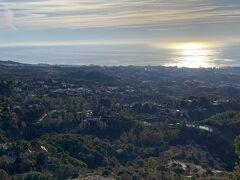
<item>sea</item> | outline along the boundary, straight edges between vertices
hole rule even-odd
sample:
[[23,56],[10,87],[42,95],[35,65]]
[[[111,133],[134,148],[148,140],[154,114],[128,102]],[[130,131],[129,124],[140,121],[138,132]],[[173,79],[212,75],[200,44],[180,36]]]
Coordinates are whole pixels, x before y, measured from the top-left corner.
[[230,46],[195,49],[184,49],[158,48],[145,45],[130,45],[122,44],[120,45],[59,45],[29,46],[10,46],[0,47],[0,60],[5,61],[13,61],[32,64],[73,65],[89,65],[112,66],[126,66],[131,65],[146,66],[150,65],[155,66],[172,66],[196,68],[201,67],[213,67],[236,66],[240,66],[240,44],[235,44]]

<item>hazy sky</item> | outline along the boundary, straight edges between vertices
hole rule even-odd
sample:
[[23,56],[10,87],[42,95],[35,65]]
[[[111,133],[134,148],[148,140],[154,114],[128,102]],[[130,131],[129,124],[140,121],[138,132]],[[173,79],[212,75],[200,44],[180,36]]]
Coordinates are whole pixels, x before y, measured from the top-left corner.
[[239,42],[240,26],[240,0],[0,0],[0,45],[23,44],[72,44],[77,43],[110,44],[127,43],[164,44],[165,42],[188,41],[209,41],[225,43]]

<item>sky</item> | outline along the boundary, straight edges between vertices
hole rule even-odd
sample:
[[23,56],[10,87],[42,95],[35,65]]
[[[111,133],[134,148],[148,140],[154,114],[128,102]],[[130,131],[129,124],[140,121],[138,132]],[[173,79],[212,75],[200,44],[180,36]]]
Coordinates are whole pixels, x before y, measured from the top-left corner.
[[86,44],[143,44],[155,47],[164,47],[170,43],[175,42],[210,42],[215,45],[226,45],[240,42],[240,0],[20,0],[0,0],[0,46],[42,45],[63,45]]

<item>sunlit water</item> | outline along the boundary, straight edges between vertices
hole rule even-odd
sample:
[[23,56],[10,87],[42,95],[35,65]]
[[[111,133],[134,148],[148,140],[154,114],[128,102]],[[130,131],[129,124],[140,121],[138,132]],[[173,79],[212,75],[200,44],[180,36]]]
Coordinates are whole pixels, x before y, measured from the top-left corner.
[[187,49],[176,52],[175,57],[174,56],[171,60],[171,62],[176,62],[169,65],[175,65],[181,67],[188,67],[195,68],[204,67],[208,67],[217,66],[216,62],[215,61],[218,55],[216,51],[212,50],[204,49]]
[[149,46],[131,45],[89,45],[83,46],[58,46],[24,47],[0,47],[0,60],[9,60],[27,63],[37,63],[60,64],[85,65],[90,65],[90,64],[111,66],[122,65],[163,65],[168,66],[189,67],[193,68],[204,67],[211,67],[234,66],[240,66],[240,45],[218,48],[200,47],[185,47],[173,49],[168,49],[154,48]]
[[196,68],[205,67],[214,67],[219,66],[217,63],[220,53],[218,52],[216,46],[215,48],[211,48],[203,45],[202,44],[190,43],[185,43],[178,45],[173,52],[168,65],[167,63],[166,65],[182,67]]

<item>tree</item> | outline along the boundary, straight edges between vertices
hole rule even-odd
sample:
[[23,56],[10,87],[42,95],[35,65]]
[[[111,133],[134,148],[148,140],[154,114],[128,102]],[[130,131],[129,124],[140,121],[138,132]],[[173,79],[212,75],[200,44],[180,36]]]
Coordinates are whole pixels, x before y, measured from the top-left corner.
[[235,140],[235,142],[236,154],[240,156],[240,136],[238,136]]
[[[239,180],[240,178],[240,165],[237,165],[235,168],[235,169],[232,175],[231,179],[235,180]],[[235,140],[235,150],[237,155],[240,156],[240,136],[238,136]]]
[[0,169],[0,176],[1,180],[8,180],[9,179],[8,176],[7,172],[2,169]]
[[14,180],[55,180],[55,178],[51,177],[50,177],[39,172],[28,172],[30,173],[26,173],[14,176],[13,179]]

